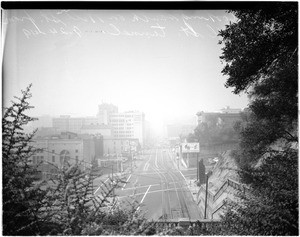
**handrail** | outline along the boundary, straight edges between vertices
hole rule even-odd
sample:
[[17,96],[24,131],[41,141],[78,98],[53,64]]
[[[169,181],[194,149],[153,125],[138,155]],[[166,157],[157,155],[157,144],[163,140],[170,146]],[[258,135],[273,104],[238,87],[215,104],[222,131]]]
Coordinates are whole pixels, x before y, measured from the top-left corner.
[[[213,198],[213,201],[216,201],[224,192],[224,191],[225,189],[226,191],[225,186],[228,186],[228,178],[218,190],[215,194]],[[223,192],[221,192],[222,190]]]
[[230,200],[232,199],[227,197],[224,201],[223,199],[223,203],[222,201],[218,206],[216,206],[214,211],[212,213],[212,217],[213,219],[213,215],[218,211],[225,205],[227,205],[225,204],[229,201],[232,201]]
[[222,200],[224,201],[219,204],[217,204],[219,205],[215,207],[213,213],[212,211],[212,216],[223,207],[226,203],[226,199],[224,200]]
[[[219,204],[214,208],[212,208],[214,204],[219,198],[227,189],[227,187],[231,187],[237,190],[245,192],[245,191],[249,189],[242,184],[236,181],[229,178],[227,178],[227,179],[217,191],[214,195],[209,189],[208,192],[208,199],[210,202],[210,204],[208,202],[208,207],[213,210],[212,211],[212,215],[225,205],[225,200]],[[202,186],[200,186],[200,188],[198,192],[198,200],[199,198],[200,192],[204,192],[205,194],[206,189]],[[226,199],[228,199],[227,197]],[[212,205],[210,205],[211,203]]]

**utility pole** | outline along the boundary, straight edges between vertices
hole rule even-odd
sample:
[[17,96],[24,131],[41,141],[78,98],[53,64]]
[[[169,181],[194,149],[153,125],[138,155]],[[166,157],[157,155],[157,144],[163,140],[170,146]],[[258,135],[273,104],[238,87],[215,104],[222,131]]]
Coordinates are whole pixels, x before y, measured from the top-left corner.
[[133,171],[133,155],[131,151],[131,143],[129,146],[130,150],[131,164],[131,174]]
[[196,163],[197,169],[197,183],[199,180],[199,167],[198,154],[200,153],[197,153],[197,165]]
[[204,215],[204,219],[206,219],[207,206],[207,202],[208,190],[208,174],[206,174],[206,186],[205,201],[205,206]]
[[189,160],[190,158],[189,153],[186,153],[187,157],[187,165],[189,169]]

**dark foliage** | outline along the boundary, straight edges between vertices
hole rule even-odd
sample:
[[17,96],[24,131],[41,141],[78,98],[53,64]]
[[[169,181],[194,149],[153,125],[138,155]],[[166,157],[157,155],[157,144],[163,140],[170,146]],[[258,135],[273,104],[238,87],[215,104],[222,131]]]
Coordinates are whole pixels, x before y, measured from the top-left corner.
[[276,66],[282,68],[280,65],[288,63],[293,59],[297,59],[298,45],[298,4],[294,2],[273,2],[267,3],[257,4],[257,8],[230,11],[238,18],[237,22],[230,25],[224,30],[220,30],[220,34],[223,38],[220,43],[224,43],[223,54],[220,58],[227,62],[222,72],[230,77],[226,83],[226,87],[234,87],[234,92],[239,93],[244,90],[247,89],[255,83],[260,81],[270,74],[271,69]]
[[36,151],[31,142],[34,132],[30,134],[25,134],[22,127],[34,119],[26,115],[26,111],[32,108],[27,101],[31,96],[30,91],[31,84],[25,91],[22,91],[22,98],[14,97],[18,100],[12,103],[11,107],[5,109],[2,121],[2,159],[3,181],[2,186],[3,208],[3,235],[31,235],[40,233],[41,223],[37,217],[38,213],[42,206],[42,200],[46,192],[40,189],[41,183],[34,183],[37,170],[30,164],[30,158]]
[[296,175],[298,168],[298,153],[293,149],[287,148],[285,151],[274,154],[264,159],[259,167],[255,169],[250,167],[247,168],[248,180],[252,185],[251,192],[240,194],[241,202],[233,202],[227,206],[228,210],[223,220],[224,234],[229,235],[298,235],[298,213],[299,209],[298,204],[298,176]]
[[137,210],[138,204],[133,201],[126,209],[122,204],[117,202],[113,191],[125,181],[116,177],[108,182],[102,184],[97,196],[93,195],[93,181],[96,176],[95,168],[87,169],[83,169],[80,164],[69,164],[67,161],[62,168],[55,167],[58,172],[58,178],[47,181],[37,181],[37,167],[32,164],[31,158],[38,150],[32,145],[34,133],[26,134],[23,131],[23,126],[34,119],[24,114],[27,110],[32,108],[27,101],[31,98],[30,90],[31,84],[22,94],[22,98],[16,98],[18,102],[12,102],[12,106],[5,109],[2,122],[2,147],[3,187],[2,191],[3,203],[3,235],[10,235],[110,235],[115,234],[122,235],[143,234],[150,225]]
[[235,126],[241,132],[240,150],[235,152],[235,157],[240,169],[241,181],[249,185],[250,191],[239,195],[239,202],[233,202],[228,206],[228,210],[224,217],[224,234],[245,235],[298,235],[298,153],[297,149],[298,143],[297,126],[298,108],[298,14],[297,3],[287,2],[259,3],[256,8],[230,11],[237,17],[238,21],[227,26],[225,30],[219,31],[223,39],[220,43],[224,43],[223,53],[221,57],[226,63],[222,72],[229,77],[226,83],[226,87],[233,87],[236,94],[243,92],[248,93],[250,100],[249,110],[243,116],[243,121]]
[[238,143],[239,139],[239,132],[235,130],[235,125],[233,124],[218,124],[217,116],[209,116],[211,117],[207,119],[208,121],[200,124],[196,127],[193,134],[189,134],[187,137],[188,142],[200,142],[201,146],[215,146],[225,144],[231,144]]

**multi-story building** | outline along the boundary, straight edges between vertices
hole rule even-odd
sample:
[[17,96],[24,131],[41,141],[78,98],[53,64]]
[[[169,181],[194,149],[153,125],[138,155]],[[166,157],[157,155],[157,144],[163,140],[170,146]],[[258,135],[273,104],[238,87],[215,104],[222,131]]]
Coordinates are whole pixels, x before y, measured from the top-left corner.
[[93,135],[100,134],[105,138],[112,138],[112,127],[109,125],[103,125],[105,124],[99,125],[95,125],[89,124],[91,125],[83,125],[80,131],[83,134],[89,134]]
[[103,124],[98,117],[75,117],[73,118],[69,116],[61,116],[57,118],[53,118],[53,126],[57,131],[64,132],[71,132],[79,134],[100,134],[106,137],[111,137],[112,135],[112,128],[108,125]]
[[239,108],[230,108],[228,105],[226,108],[222,108],[221,111],[221,113],[225,114],[224,113],[238,114],[243,111]]
[[141,146],[143,146],[145,138],[145,115],[143,112],[135,111],[126,111],[128,112],[111,114],[110,117],[110,123],[113,129],[113,137],[116,138],[129,138],[131,139],[136,138],[138,139]]
[[198,121],[198,125],[202,123],[214,123],[219,125],[223,124],[232,125],[236,122],[241,120],[241,114],[242,110],[240,109],[231,109],[231,108],[227,106],[227,108],[222,109],[221,112],[204,112],[202,111],[197,113]]
[[98,112],[97,116],[100,122],[100,124],[103,124],[108,125],[110,122],[110,115],[118,113],[118,107],[112,104],[104,103],[103,103],[98,106]]
[[134,138],[113,138],[109,139],[104,139],[103,142],[103,147],[104,155],[116,155],[120,154],[133,152],[138,150],[138,148],[139,140]]
[[35,137],[39,137],[52,136],[58,134],[59,132],[56,128],[50,127],[38,127],[36,133],[35,132]]
[[95,117],[89,116],[91,117],[84,117],[83,121],[83,125],[88,125],[86,126],[93,125],[102,125],[106,123],[103,123],[99,117]]
[[70,116],[68,115],[61,115],[61,116],[57,118],[53,118],[53,127],[59,130],[60,131],[64,132],[66,131],[70,131],[69,124]]
[[122,113],[118,112],[118,107],[112,104],[104,103],[98,106],[98,112],[97,116],[102,123],[107,125],[111,125],[112,129],[112,134],[114,138],[119,139],[132,139],[137,138],[142,147],[145,141],[145,114],[141,112],[137,111],[128,111]]
[[69,128],[70,129],[66,130],[74,133],[81,133],[81,129],[84,123],[85,119],[80,117],[71,118],[70,116],[69,121]]
[[39,137],[34,140],[34,146],[39,149],[37,154],[35,154],[32,158],[33,165],[38,165],[38,170],[41,171],[44,179],[50,178],[52,176],[56,174],[57,168],[61,167],[66,164],[67,161],[69,164],[80,163],[84,167],[90,167],[93,162],[97,159],[103,157],[103,138],[100,136],[80,136],[74,133],[66,132],[55,136]]

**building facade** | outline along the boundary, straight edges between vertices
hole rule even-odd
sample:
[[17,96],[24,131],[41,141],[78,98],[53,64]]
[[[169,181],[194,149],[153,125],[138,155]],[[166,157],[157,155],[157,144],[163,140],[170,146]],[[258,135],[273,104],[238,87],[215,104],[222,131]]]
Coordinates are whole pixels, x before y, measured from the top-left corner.
[[111,114],[110,117],[110,125],[112,126],[113,130],[113,137],[116,138],[124,138],[131,139],[135,138],[139,140],[140,145],[143,147],[145,138],[145,115],[143,112],[135,111],[126,111],[128,112]]
[[70,131],[69,124],[70,116],[68,115],[61,115],[60,117],[54,118],[53,118],[52,122],[53,120],[53,127],[62,132],[69,131]]
[[138,149],[139,140],[134,138],[113,138],[109,139],[104,139],[103,142],[103,148],[104,156],[111,155],[121,155],[125,153],[136,152]]
[[53,118],[53,128],[60,132],[71,132],[79,134],[94,134],[92,135],[100,134],[107,137],[111,137],[112,135],[112,128],[108,125],[103,124],[105,123],[101,123],[101,120],[97,117],[75,117],[73,118],[69,116],[61,116],[57,118]]
[[41,137],[34,139],[34,147],[38,148],[38,152],[32,157],[32,161],[33,165],[37,165],[39,170],[42,174],[42,178],[45,179],[49,178],[56,174],[58,168],[60,168],[68,163],[70,164],[79,163],[81,164],[83,168],[91,167],[91,165],[94,161],[96,159],[103,157],[103,138],[100,136],[78,136],[77,134],[68,132],[64,132],[59,135],[53,136]]
[[112,133],[112,127],[110,125],[106,125],[102,124],[103,125],[83,125],[80,131],[80,133],[84,134],[88,134],[93,135],[100,134],[105,138],[111,138],[113,134]]
[[100,122],[100,124],[103,124],[108,125],[110,122],[110,115],[118,113],[118,107],[112,104],[104,103],[100,104],[98,107],[97,119],[98,118]]
[[202,111],[197,113],[197,121],[198,125],[202,123],[214,123],[218,125],[234,125],[235,122],[240,121],[241,121],[241,114],[242,110],[240,109],[232,109],[229,107],[222,109],[221,112],[204,112]]

